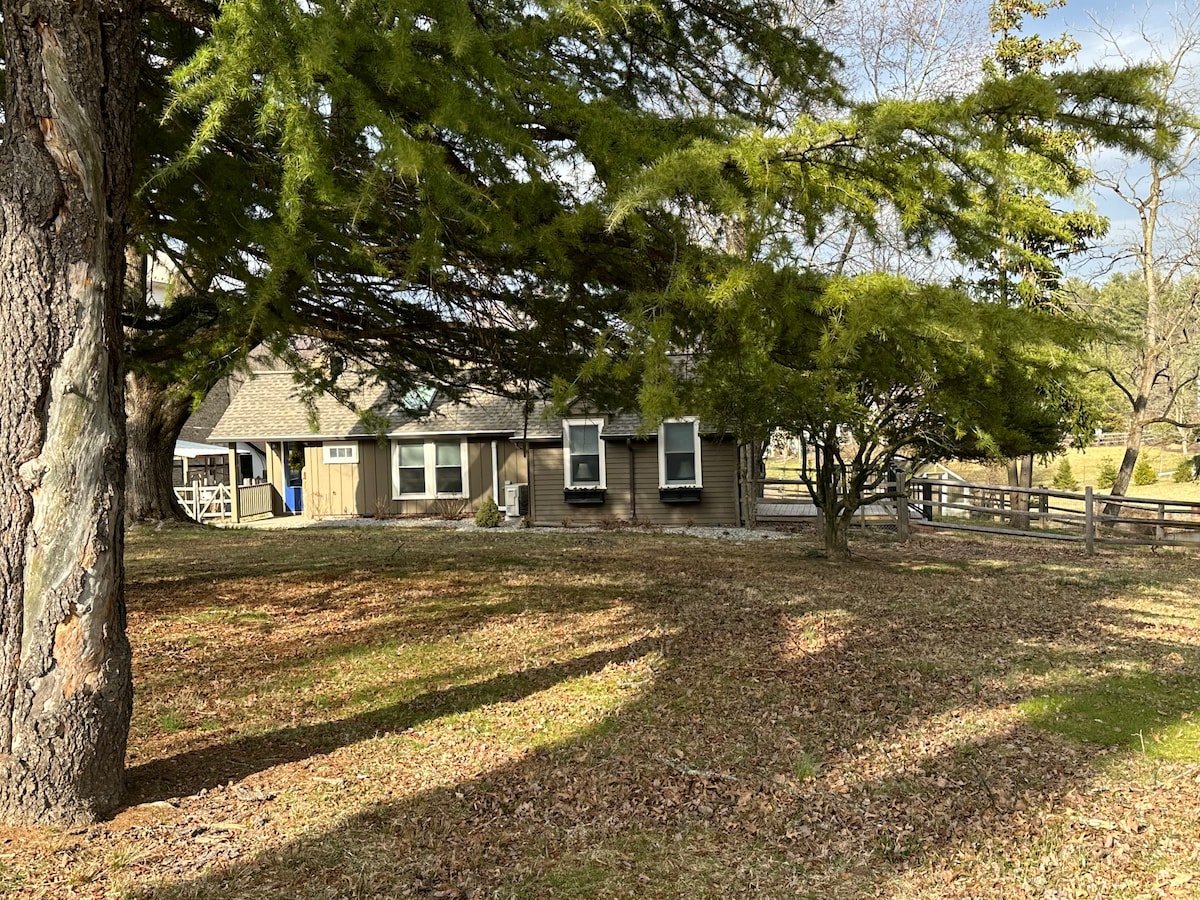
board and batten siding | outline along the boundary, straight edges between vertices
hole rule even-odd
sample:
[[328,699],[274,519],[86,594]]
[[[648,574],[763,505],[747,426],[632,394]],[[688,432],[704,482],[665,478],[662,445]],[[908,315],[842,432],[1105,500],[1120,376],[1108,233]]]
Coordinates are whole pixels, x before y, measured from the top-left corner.
[[267,482],[271,485],[271,513],[275,516],[282,516],[286,514],[286,510],[283,493],[284,486],[284,474],[283,443],[269,440],[266,444],[266,461],[265,474]]
[[670,525],[737,525],[739,521],[737,497],[737,444],[733,441],[716,441],[702,437],[701,461],[703,488],[700,503],[667,505],[659,499],[659,462],[657,441],[635,441],[632,446],[633,467],[636,504],[631,504],[630,447],[622,441],[609,441],[605,448],[606,493],[604,504],[597,506],[576,506],[564,501],[564,458],[561,444],[532,444],[530,450],[534,525],[589,524],[611,519],[631,521],[636,506],[636,518],[639,523]]
[[[447,499],[394,500],[392,494],[393,441],[368,440],[358,441],[359,459],[357,463],[325,464],[321,445],[307,447],[305,454],[305,513],[313,518],[358,516],[377,517],[444,514],[455,511],[458,501]],[[467,488],[469,492],[465,511],[474,512],[492,492],[492,441],[467,439]],[[495,498],[499,506],[504,504],[503,490],[505,481],[524,482],[526,469],[522,450],[508,439],[497,439],[500,496]],[[457,436],[447,436],[442,440],[453,441]]]

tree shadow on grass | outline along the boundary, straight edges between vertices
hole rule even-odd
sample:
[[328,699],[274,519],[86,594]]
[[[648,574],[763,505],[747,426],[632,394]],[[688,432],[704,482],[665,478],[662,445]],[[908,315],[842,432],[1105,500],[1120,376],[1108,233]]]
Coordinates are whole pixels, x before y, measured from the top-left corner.
[[[584,614],[613,608],[612,590],[583,585],[559,587],[552,592],[525,586],[504,588],[502,596],[466,592],[438,601],[372,598],[367,604],[351,592],[314,609],[295,607],[282,611],[243,616],[235,612],[226,614],[221,605],[206,601],[201,611],[218,619],[222,627],[238,627],[241,639],[222,642],[205,638],[199,628],[180,629],[171,649],[176,659],[186,660],[186,679],[204,682],[216,677],[228,679],[253,692],[291,675],[318,679],[329,665],[362,653],[381,652],[406,642],[432,643],[523,616]],[[160,672],[148,672],[138,690],[153,694],[178,683],[184,673],[177,667]],[[246,672],[254,672],[254,684],[241,683]],[[374,594],[376,586],[368,582],[362,590]],[[311,615],[316,624],[301,628]],[[580,641],[602,635],[580,635]],[[337,621],[319,621],[322,615]]]
[[[1147,700],[1120,670],[1150,657],[1177,654],[1185,671],[1200,669],[1196,646],[1167,640],[1111,639],[1128,616],[1104,604],[1113,596],[1102,575],[1068,595],[1042,573],[1013,585],[1011,569],[931,568],[926,603],[907,603],[874,588],[875,563],[820,569],[782,549],[773,595],[758,596],[739,586],[737,567],[717,558],[708,572],[671,571],[673,591],[642,601],[671,635],[546,668],[524,683],[509,675],[486,682],[482,699],[466,687],[428,694],[430,706],[403,704],[341,724],[311,727],[287,759],[318,752],[484,703],[523,698],[583,671],[656,649],[665,663],[645,693],[585,733],[449,787],[422,790],[396,801],[372,802],[336,825],[193,879],[144,890],[142,898],[249,896],[333,897],[450,896],[858,896],[887,892],[904,881],[910,894],[936,893],[938,885],[905,880],[954,871],[963,854],[1020,858],[1055,827],[1035,817],[1087,785],[1113,759],[1109,749],[1014,712],[1014,705],[1046,692],[1004,680],[1025,664],[1078,666],[1089,645],[1111,648],[1113,671],[1077,678],[1075,692],[1119,693],[1125,716],[1145,716]],[[214,785],[276,763],[269,744],[256,737],[230,746],[257,761],[222,770],[222,747],[138,768],[137,780],[163,785],[176,765],[214,771],[185,786]],[[1166,712],[1179,720],[1194,711],[1182,699]],[[155,789],[149,797],[191,792]],[[1102,565],[1062,557],[1079,568]],[[974,893],[995,890],[982,880]]]
[[[127,550],[127,585],[131,606],[156,614],[165,614],[194,607],[197,597],[206,597],[216,605],[237,605],[254,602],[265,593],[261,585],[278,583],[331,584],[369,580],[400,584],[421,578],[443,578],[457,568],[453,553],[446,550],[443,533],[430,529],[340,529],[278,533],[223,532],[193,535],[204,540],[197,548],[177,540],[166,547],[173,554],[169,563],[163,561],[164,550],[155,546],[156,553],[143,557],[137,544]],[[454,533],[452,547],[466,544],[496,565],[524,573],[554,566],[560,562],[562,552],[579,540],[579,536],[507,535],[497,538],[470,532]],[[228,586],[241,583],[258,589],[243,593]],[[220,584],[226,599],[214,595],[214,585]]]
[[602,670],[607,665],[632,661],[660,647],[660,640],[645,638],[614,649],[599,651],[558,663],[498,676],[483,681],[425,693],[410,701],[384,706],[352,717],[318,724],[284,728],[228,743],[200,748],[130,768],[127,773],[128,802],[133,804],[193,794],[281,764],[325,754],[358,741],[404,731],[426,721],[472,710],[489,704],[514,702],[559,683]]

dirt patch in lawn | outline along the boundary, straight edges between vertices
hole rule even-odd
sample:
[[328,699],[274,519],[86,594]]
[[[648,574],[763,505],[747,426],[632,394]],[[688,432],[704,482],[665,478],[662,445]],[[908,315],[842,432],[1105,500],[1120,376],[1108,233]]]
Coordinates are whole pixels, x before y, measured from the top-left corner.
[[923,536],[906,545],[867,541],[846,566],[815,559],[806,538],[743,544],[682,536],[621,533],[536,535],[418,530],[330,530],[315,532],[185,532],[136,537],[129,545],[129,607],[139,690],[128,772],[130,805],[109,822],[73,831],[0,830],[0,887],[19,897],[720,897],[1190,896],[1200,886],[1200,623],[1197,562],[1185,554],[1109,553],[1089,559],[1072,548]]

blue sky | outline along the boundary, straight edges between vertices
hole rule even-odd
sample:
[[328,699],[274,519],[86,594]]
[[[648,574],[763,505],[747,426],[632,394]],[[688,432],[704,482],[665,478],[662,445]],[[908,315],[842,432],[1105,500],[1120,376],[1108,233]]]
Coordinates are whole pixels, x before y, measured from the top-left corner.
[[[1079,59],[1081,66],[1100,64],[1118,65],[1121,61],[1111,45],[1114,38],[1130,61],[1151,61],[1152,50],[1169,51],[1174,44],[1174,20],[1181,16],[1193,15],[1192,6],[1167,2],[1153,2],[1138,5],[1128,2],[1071,2],[1067,6],[1051,12],[1045,21],[1034,23],[1032,28],[1047,36],[1068,32],[1083,45]],[[1092,196],[1100,211],[1111,219],[1110,244],[1128,243],[1137,231],[1137,219],[1132,209],[1106,192],[1097,191]],[[1119,168],[1124,161],[1113,154],[1098,159],[1098,167]],[[1178,198],[1182,204],[1194,198],[1194,191]],[[1200,57],[1194,63],[1194,71],[1200,72]],[[1128,163],[1131,172],[1137,172],[1135,161]],[[1094,266],[1085,266],[1083,271],[1095,270]],[[1149,43],[1143,33],[1152,38]]]

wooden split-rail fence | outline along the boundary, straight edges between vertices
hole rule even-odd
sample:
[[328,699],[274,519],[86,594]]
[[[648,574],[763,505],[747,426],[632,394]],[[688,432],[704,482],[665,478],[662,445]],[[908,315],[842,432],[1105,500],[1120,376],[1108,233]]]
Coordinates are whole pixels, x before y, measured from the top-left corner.
[[[1081,493],[1042,488],[1022,488],[966,482],[943,473],[938,477],[906,477],[901,474],[882,496],[856,514],[855,524],[893,527],[903,539],[915,528],[931,528],[1082,543],[1090,554],[1099,545],[1200,546],[1200,500],[1193,502],[1136,497],[1116,497],[1087,488]],[[765,523],[814,518],[819,514],[801,486],[785,479],[768,479],[765,496],[759,499],[757,521]]]

